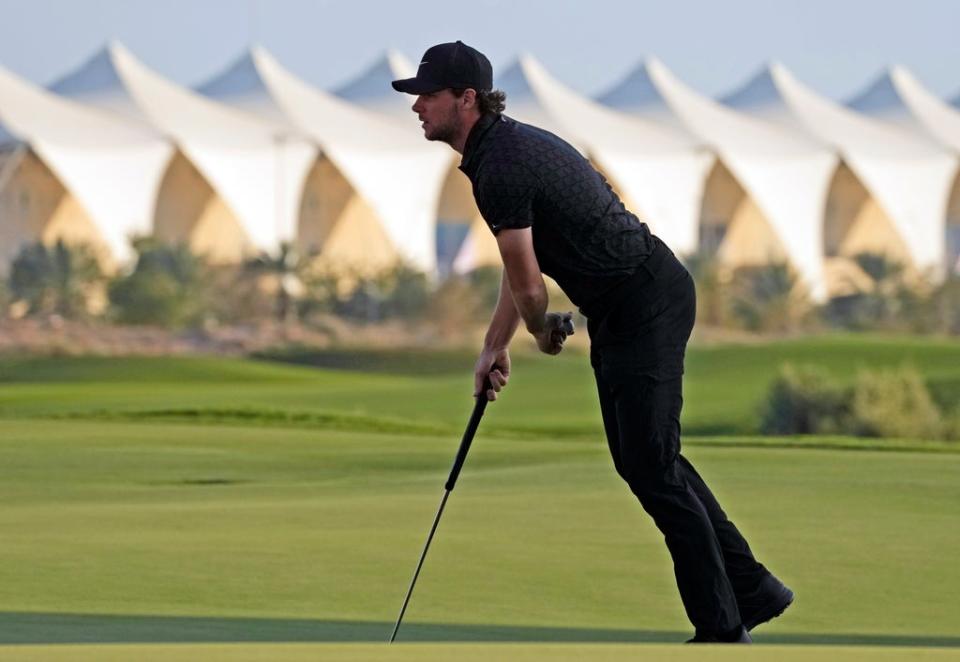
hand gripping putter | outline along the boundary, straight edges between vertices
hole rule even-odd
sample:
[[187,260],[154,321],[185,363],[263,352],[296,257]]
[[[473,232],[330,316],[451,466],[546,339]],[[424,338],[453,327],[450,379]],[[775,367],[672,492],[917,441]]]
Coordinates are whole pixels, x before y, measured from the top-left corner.
[[[397,621],[389,641],[393,644],[403,618],[430,544],[435,533],[448,498],[455,485],[488,402],[486,394],[492,387],[487,377],[483,385],[483,389],[476,399],[475,405],[462,438],[458,451],[445,486],[445,491],[406,595]],[[573,323],[569,318],[562,321],[562,331],[565,336],[574,334]],[[494,365],[490,370],[497,369]]]

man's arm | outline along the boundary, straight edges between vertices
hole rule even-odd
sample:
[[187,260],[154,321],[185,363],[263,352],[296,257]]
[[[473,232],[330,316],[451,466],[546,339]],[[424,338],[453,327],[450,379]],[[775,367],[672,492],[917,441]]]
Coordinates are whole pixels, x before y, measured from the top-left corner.
[[572,332],[571,313],[547,313],[548,297],[546,289],[533,246],[532,231],[530,227],[520,229],[505,229],[498,232],[497,239],[507,279],[516,307],[528,330],[534,337],[540,350],[549,354],[558,354],[561,350],[568,334]]
[[[501,278],[500,290],[496,306],[484,340],[484,346],[475,366],[475,384],[474,395],[478,396],[482,392],[484,379],[489,378],[493,390],[488,390],[486,396],[491,401],[496,399],[496,395],[507,383],[510,371],[510,361],[508,347],[521,319],[510,291],[505,270]],[[496,366],[496,370],[491,369]]]
[[528,331],[535,336],[543,331],[546,325],[546,314],[548,303],[548,295],[533,247],[532,229],[528,227],[520,229],[503,229],[497,235],[497,241],[504,267],[505,279],[509,286],[510,292],[519,314],[522,318]]
[[483,349],[475,367],[475,396],[481,393],[484,379],[489,377],[492,388],[486,392],[489,400],[496,400],[496,395],[507,383],[510,370],[508,345],[521,319],[530,333],[534,336],[541,351],[550,354],[559,354],[568,333],[571,314],[547,313],[548,295],[533,247],[532,231],[529,227],[520,229],[503,229],[496,235],[504,267],[498,303],[486,335]]

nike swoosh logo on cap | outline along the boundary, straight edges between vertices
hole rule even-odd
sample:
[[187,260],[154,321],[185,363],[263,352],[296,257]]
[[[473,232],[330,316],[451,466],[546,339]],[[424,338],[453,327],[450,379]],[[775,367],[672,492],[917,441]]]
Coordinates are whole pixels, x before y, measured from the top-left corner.
[[418,66],[421,66],[425,64],[428,64],[428,61],[421,61]]

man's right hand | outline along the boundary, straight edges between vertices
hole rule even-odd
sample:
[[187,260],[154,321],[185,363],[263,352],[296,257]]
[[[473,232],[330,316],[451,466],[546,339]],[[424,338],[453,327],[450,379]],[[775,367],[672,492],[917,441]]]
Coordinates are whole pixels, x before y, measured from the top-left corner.
[[505,387],[508,381],[510,372],[510,359],[507,348],[497,349],[484,348],[479,356],[475,365],[475,378],[474,397],[480,397],[484,390],[484,381],[489,378],[491,389],[486,390],[487,401],[496,401],[497,393]]

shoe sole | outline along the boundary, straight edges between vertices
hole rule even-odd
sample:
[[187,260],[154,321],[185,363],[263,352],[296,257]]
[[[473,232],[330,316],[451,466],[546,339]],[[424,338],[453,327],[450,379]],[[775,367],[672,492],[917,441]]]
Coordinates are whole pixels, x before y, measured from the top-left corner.
[[744,626],[748,632],[759,626],[772,620],[780,616],[794,602],[794,594],[790,589],[784,588],[784,593],[779,601],[772,603],[762,611],[757,614],[749,623],[745,622]]

